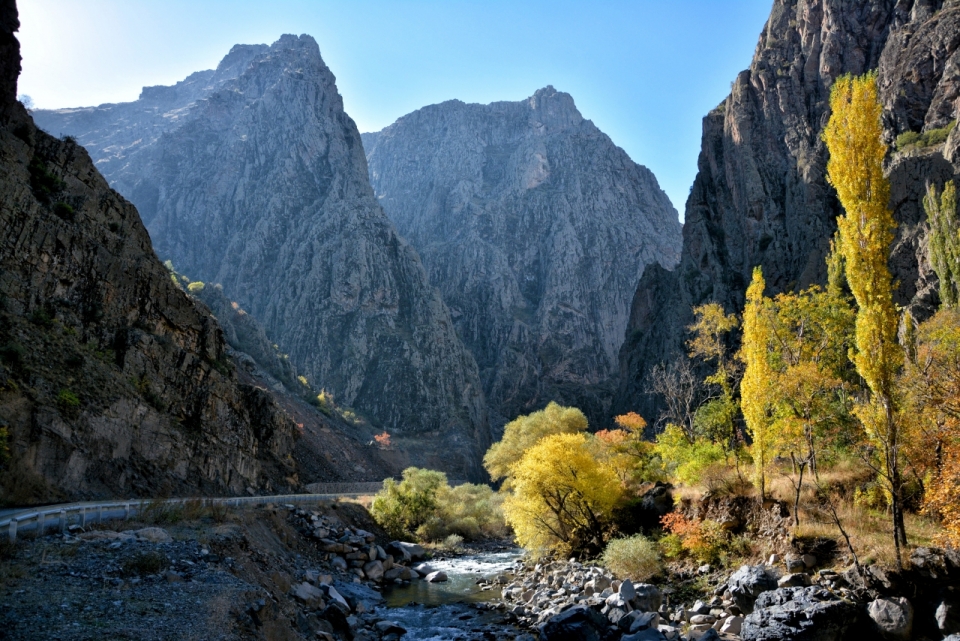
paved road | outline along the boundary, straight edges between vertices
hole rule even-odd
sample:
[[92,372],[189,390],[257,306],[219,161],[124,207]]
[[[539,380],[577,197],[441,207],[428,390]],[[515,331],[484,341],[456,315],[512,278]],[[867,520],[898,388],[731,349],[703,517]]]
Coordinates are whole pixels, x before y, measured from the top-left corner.
[[[159,500],[118,500],[77,502],[26,508],[5,509],[0,512],[0,532],[6,531],[12,540],[21,533],[34,531],[42,524],[44,533],[50,529],[60,529],[73,524],[84,524],[99,521],[134,517],[141,507],[154,506],[158,504],[176,504],[195,499],[185,498],[174,498]],[[350,497],[358,497],[369,493],[345,493],[336,493],[279,495],[236,497],[204,498],[203,501],[232,506],[313,502]]]

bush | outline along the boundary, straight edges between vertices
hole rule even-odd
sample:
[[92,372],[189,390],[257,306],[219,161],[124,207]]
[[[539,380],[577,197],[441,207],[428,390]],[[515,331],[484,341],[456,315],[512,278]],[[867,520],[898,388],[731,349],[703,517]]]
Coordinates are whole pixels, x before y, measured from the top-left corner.
[[71,205],[65,202],[58,202],[54,204],[53,209],[54,214],[65,221],[72,222],[75,217],[75,210]]
[[688,554],[700,563],[727,563],[731,557],[744,556],[750,553],[749,539],[731,536],[718,522],[707,519],[700,521],[689,518],[679,512],[673,512],[662,517],[661,521],[667,534],[660,541],[660,549],[668,558],[676,558]]
[[414,538],[418,529],[436,515],[437,505],[437,494],[442,486],[448,485],[446,475],[437,471],[411,467],[403,470],[402,479],[398,484],[392,477],[385,480],[381,491],[375,495],[370,511],[374,518],[393,538]]
[[193,293],[191,294],[196,294],[204,290],[205,285],[202,281],[197,281],[188,284],[187,287],[188,292]]
[[909,146],[917,143],[921,137],[920,133],[912,131],[906,131],[897,136],[896,141],[896,146],[898,150],[902,150]]
[[648,538],[642,535],[636,535],[628,538],[616,539],[609,542],[601,558],[601,564],[619,577],[628,577],[634,580],[644,582],[662,573],[661,557],[656,544]]
[[502,498],[487,485],[465,484],[452,488],[448,485],[446,475],[440,472],[410,467],[404,470],[402,480],[398,483],[392,479],[385,479],[383,489],[375,497],[370,511],[377,522],[393,537],[419,540],[425,542],[443,540],[451,535],[470,540],[486,537],[501,537],[507,533],[501,506]]
[[698,484],[705,470],[717,463],[725,462],[726,454],[722,445],[704,438],[698,438],[691,444],[679,426],[671,424],[657,437],[655,451],[660,457],[664,466],[671,477],[682,483],[689,485]]
[[67,418],[76,418],[79,414],[80,400],[78,396],[68,389],[62,389],[59,393],[56,400],[57,405],[62,415]]
[[958,122],[956,120],[943,127],[929,130],[922,134],[917,132],[909,131],[899,134],[896,139],[896,146],[898,150],[904,150],[908,148],[922,148],[944,143]]

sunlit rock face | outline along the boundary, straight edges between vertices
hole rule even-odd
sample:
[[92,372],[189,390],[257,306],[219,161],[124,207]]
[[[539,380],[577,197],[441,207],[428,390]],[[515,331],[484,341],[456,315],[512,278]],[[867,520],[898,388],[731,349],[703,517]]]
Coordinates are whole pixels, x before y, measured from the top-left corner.
[[[649,417],[657,414],[657,399],[646,394],[646,378],[653,365],[681,356],[692,307],[715,300],[731,312],[740,311],[753,267],[761,264],[770,294],[826,281],[825,258],[841,207],[826,179],[827,150],[821,136],[829,117],[829,91],[837,76],[877,70],[887,143],[906,131],[930,131],[956,119],[960,92],[960,2],[930,0],[843,2],[838,0],[776,1],[761,35],[751,66],[734,79],[731,94],[704,118],[699,170],[686,204],[682,257],[676,270],[653,268],[646,271],[636,292],[625,342],[620,354],[620,386],[614,408],[643,410]],[[955,132],[945,144],[907,152],[892,151],[886,168],[891,180],[891,206],[899,226],[890,263],[897,284],[896,301],[912,307],[915,317],[926,318],[937,305],[936,281],[926,257],[925,218],[921,203],[925,182],[942,183],[960,172],[960,135]]]
[[363,135],[372,184],[381,204],[399,231],[419,251],[432,283],[440,289],[461,338],[476,358],[493,420],[501,423],[553,400],[582,407],[595,421],[606,420],[618,370],[617,354],[624,337],[632,296],[645,266],[655,262],[672,268],[678,260],[681,239],[678,215],[651,172],[633,161],[577,109],[571,96],[546,86],[526,100],[482,105],[451,101],[417,110],[377,133]]
[[[225,292],[260,321],[315,387],[330,390],[340,406],[351,407],[400,438],[411,437],[417,463],[475,477],[480,473],[479,458],[490,441],[484,398],[475,362],[457,336],[450,315],[438,292],[430,284],[417,253],[399,237],[371,191],[361,139],[354,123],[345,112],[333,77],[312,37],[286,35],[271,46],[236,46],[215,71],[196,73],[174,87],[147,88],[136,103],[38,114],[41,124],[52,131],[72,134],[89,149],[117,189],[130,197],[140,209],[160,257],[171,259],[178,270],[196,280],[221,283]],[[123,131],[112,135],[111,112]]]

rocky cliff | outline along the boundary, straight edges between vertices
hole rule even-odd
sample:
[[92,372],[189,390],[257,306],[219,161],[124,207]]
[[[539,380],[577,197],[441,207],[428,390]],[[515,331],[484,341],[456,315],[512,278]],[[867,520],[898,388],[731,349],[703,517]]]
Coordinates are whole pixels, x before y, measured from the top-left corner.
[[618,355],[636,285],[647,264],[658,263],[669,268],[677,263],[680,247],[678,214],[648,168],[638,165],[578,111],[571,96],[547,86],[526,100],[482,105],[451,101],[414,111],[376,134],[363,134],[371,182],[387,214],[420,254],[432,282],[440,289],[459,334],[476,359],[492,414],[499,423],[538,408],[551,400],[579,406],[595,418],[606,418],[618,370]]
[[[825,177],[827,152],[820,135],[829,117],[829,91],[837,76],[878,69],[888,141],[906,131],[931,131],[957,118],[960,83],[960,4],[955,0],[875,0],[853,3],[836,0],[776,0],[749,68],[738,75],[727,98],[704,118],[699,170],[686,205],[681,264],[673,272],[656,267],[646,271],[635,295],[625,342],[620,354],[621,384],[615,404],[618,409],[641,409],[649,415],[656,414],[656,400],[645,394],[646,375],[654,365],[681,355],[692,306],[717,300],[730,311],[739,311],[753,266],[762,264],[769,289],[775,293],[825,281],[824,259],[841,209]],[[929,314],[936,304],[935,278],[927,263],[921,198],[926,180],[939,183],[959,173],[958,134],[954,132],[946,144],[892,152],[887,167],[892,183],[891,206],[900,225],[890,265],[899,284],[897,303],[912,306],[919,317]]]
[[296,484],[291,454],[295,446],[297,426],[261,388],[239,382],[217,321],[177,286],[155,254],[136,209],[108,186],[83,148],[70,139],[58,140],[38,129],[15,97],[20,50],[13,33],[18,27],[15,3],[7,0],[0,5],[0,74],[0,336],[0,426],[9,433],[9,457],[0,463],[0,502],[18,503],[98,496],[154,496],[159,493],[218,494],[288,489]]
[[[312,37],[286,35],[270,47],[236,47],[215,72],[202,72],[171,88],[146,89],[136,104],[37,114],[40,124],[50,130],[74,135],[91,149],[113,183],[139,207],[160,255],[172,259],[177,269],[204,282],[221,283],[225,292],[258,319],[313,385],[333,392],[340,405],[351,406],[393,434],[415,438],[419,464],[479,475],[479,458],[490,439],[483,395],[475,363],[458,338],[445,304],[430,283],[415,251],[399,237],[371,192],[360,136],[353,121],[346,115],[334,79]],[[114,141],[109,136],[115,126],[123,130]],[[142,128],[150,135],[133,141]]]

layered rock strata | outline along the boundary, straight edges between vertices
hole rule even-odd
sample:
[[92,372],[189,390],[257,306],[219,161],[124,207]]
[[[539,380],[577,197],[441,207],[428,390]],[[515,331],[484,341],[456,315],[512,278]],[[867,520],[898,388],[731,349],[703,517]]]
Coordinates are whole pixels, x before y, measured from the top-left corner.
[[681,242],[678,215],[651,172],[633,161],[577,109],[571,96],[546,86],[524,101],[484,105],[450,101],[411,112],[380,132],[363,135],[372,186],[389,217],[419,253],[430,276],[450,308],[457,331],[477,361],[492,414],[502,423],[553,400],[582,407],[593,418],[606,415],[618,370],[618,357],[636,284],[646,265],[657,263],[671,269],[677,262]]
[[[171,88],[147,88],[135,104],[38,114],[42,124],[52,130],[71,134],[95,152],[113,183],[139,207],[159,253],[192,278],[221,284],[230,297],[257,318],[313,386],[331,391],[339,404],[355,408],[371,422],[399,436],[412,438],[418,464],[479,476],[479,457],[490,442],[484,399],[475,363],[456,335],[447,307],[430,283],[415,251],[399,237],[370,190],[360,134],[344,110],[334,79],[312,37],[286,35],[269,47],[235,48],[215,72],[202,72]],[[125,132],[110,139],[110,112]],[[140,126],[149,129],[149,136],[130,141]],[[166,120],[154,127],[157,112]]]

